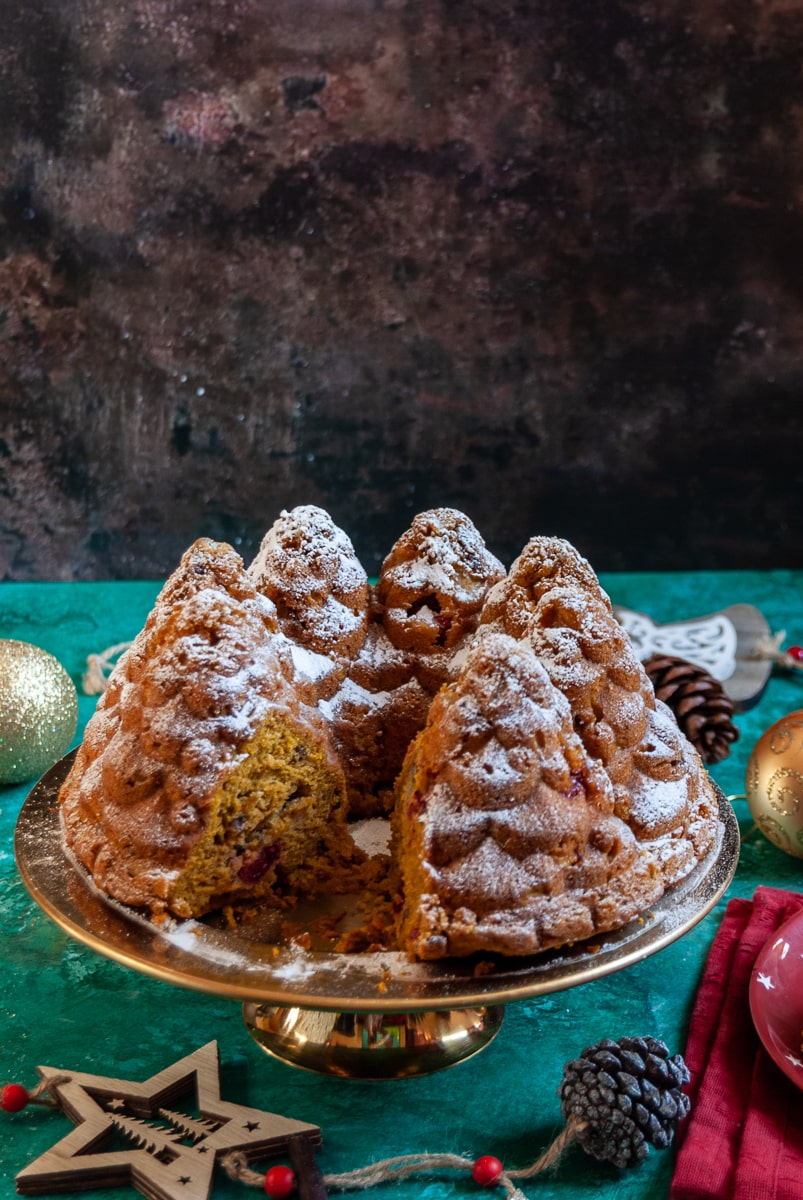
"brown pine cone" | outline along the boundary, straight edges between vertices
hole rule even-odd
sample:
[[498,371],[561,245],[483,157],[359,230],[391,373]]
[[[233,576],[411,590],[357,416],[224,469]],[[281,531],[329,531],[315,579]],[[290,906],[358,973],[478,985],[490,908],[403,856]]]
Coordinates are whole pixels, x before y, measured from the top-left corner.
[[646,660],[643,665],[653,685],[656,697],[666,703],[673,712],[681,729],[706,763],[716,763],[730,754],[730,744],[738,739],[739,731],[732,721],[735,706],[718,681],[703,668],[682,658],[656,653]]

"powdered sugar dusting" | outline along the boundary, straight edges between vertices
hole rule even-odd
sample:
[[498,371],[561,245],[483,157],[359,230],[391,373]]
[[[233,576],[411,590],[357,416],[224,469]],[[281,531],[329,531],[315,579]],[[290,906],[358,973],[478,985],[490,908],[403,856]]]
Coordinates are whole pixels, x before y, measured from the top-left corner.
[[461,606],[479,607],[492,584],[504,575],[504,568],[487,549],[482,538],[470,520],[463,514],[451,509],[435,509],[416,517],[407,533],[402,536],[384,562],[380,576],[379,593],[384,603],[390,607],[404,603],[404,598],[435,593],[441,599],[448,597]]
[[276,603],[280,624],[291,639],[313,652],[351,658],[362,642],[367,625],[369,592],[366,574],[356,555],[351,541],[324,510],[307,504],[282,513],[266,534],[248,573],[256,586]]
[[388,820],[380,818],[370,818],[351,824],[350,831],[356,845],[368,855],[373,856],[384,853],[388,850],[390,839],[390,824]]
[[303,551],[306,561],[314,564],[319,571],[325,571],[333,591],[345,593],[359,589],[366,580],[365,572],[355,554],[353,544],[345,532],[336,525],[324,510],[312,505],[304,505],[291,510],[282,510],[278,519],[265,535],[255,558],[247,571],[254,580],[264,580],[278,570],[284,586],[299,595],[309,591],[310,587],[303,576],[287,576],[281,566],[281,558],[294,549]]
[[358,684],[353,680],[347,677],[331,700],[320,700],[317,708],[330,723],[340,719],[340,710],[347,708],[352,711],[380,711],[387,706],[392,694],[386,691],[372,692]]
[[296,643],[289,642],[290,650],[295,671],[313,682],[323,678],[333,670],[334,666],[332,658],[326,655],[318,654]]

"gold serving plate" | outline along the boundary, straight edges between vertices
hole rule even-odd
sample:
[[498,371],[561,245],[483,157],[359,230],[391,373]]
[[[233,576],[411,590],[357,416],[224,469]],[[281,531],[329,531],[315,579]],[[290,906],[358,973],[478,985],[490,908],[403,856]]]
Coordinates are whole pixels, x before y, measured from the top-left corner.
[[[268,913],[230,929],[215,919],[153,921],[146,915],[100,894],[87,872],[68,855],[63,843],[57,797],[75,752],[60,760],[33,788],[20,811],[15,833],[15,853],[20,874],[33,899],[66,932],[100,954],[163,982],[242,1002],[247,1031],[267,1053],[293,1065],[316,1072],[358,1078],[397,1078],[450,1067],[480,1051],[499,1032],[505,1004],[583,984],[636,964],[680,938],[712,909],[730,885],[739,857],[739,828],[732,806],[717,787],[720,819],[717,840],[706,858],[642,917],[620,930],[571,947],[520,959],[485,954],[430,963],[410,962],[405,954],[389,950],[347,954],[282,942],[278,927],[288,916]],[[294,925],[327,917],[327,905],[348,926],[349,914],[341,915],[345,898],[338,896],[292,910]]]

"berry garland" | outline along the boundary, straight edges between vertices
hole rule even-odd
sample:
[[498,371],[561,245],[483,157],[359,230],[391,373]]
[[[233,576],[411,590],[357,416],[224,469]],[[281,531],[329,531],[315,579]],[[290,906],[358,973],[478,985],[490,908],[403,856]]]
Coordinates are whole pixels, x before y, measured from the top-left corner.
[[[218,1162],[231,1179],[262,1190],[273,1200],[287,1200],[297,1188],[305,1199],[323,1200],[328,1190],[364,1190],[386,1182],[447,1170],[468,1172],[479,1187],[502,1187],[509,1200],[525,1200],[515,1181],[526,1180],[556,1166],[567,1149],[576,1141],[593,1158],[621,1168],[638,1164],[649,1152],[649,1147],[664,1148],[671,1144],[677,1124],[689,1113],[690,1101],[682,1089],[691,1076],[681,1055],[671,1056],[664,1042],[651,1037],[625,1037],[616,1041],[606,1038],[584,1050],[580,1056],[565,1065],[558,1093],[566,1125],[545,1152],[528,1167],[508,1171],[496,1156],[482,1153],[476,1160],[450,1153],[406,1155],[388,1158],[346,1173],[321,1175],[315,1162],[314,1127],[275,1119],[299,1127],[283,1140],[296,1169],[282,1164],[270,1167],[264,1174],[251,1169],[245,1145],[235,1146],[220,1155]],[[44,1077],[32,1091],[17,1083],[7,1083],[0,1091],[0,1110],[18,1114],[30,1103],[61,1107],[60,1086],[96,1084],[109,1082],[101,1077],[62,1073]],[[211,1049],[210,1045],[174,1066],[186,1069],[180,1079],[189,1078],[187,1070]],[[28,1183],[31,1167],[17,1177],[18,1191],[35,1191]],[[227,1111],[240,1107],[221,1102]],[[168,1072],[154,1078],[163,1081]],[[141,1096],[144,1085],[136,1085]]]
[[[451,1153],[405,1155],[382,1160],[346,1173],[324,1175],[321,1180],[326,1187],[339,1190],[364,1190],[386,1182],[396,1182],[420,1174],[431,1175],[442,1170],[456,1170],[470,1173],[475,1183],[482,1187],[502,1186],[510,1200],[525,1200],[513,1180],[530,1178],[556,1165],[565,1151],[580,1131],[585,1128],[585,1123],[571,1117],[565,1128],[540,1158],[527,1168],[506,1171],[501,1161],[493,1155],[482,1155],[474,1160]],[[220,1162],[230,1178],[261,1189],[273,1200],[286,1200],[296,1186],[296,1174],[287,1167],[272,1167],[264,1176],[249,1169],[244,1154],[231,1154]]]

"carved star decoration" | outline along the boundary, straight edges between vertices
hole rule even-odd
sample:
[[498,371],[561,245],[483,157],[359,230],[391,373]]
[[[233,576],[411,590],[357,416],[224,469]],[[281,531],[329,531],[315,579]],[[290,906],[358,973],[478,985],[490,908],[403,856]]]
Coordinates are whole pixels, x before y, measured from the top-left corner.
[[[129,1184],[150,1200],[209,1200],[216,1161],[231,1151],[240,1151],[251,1161],[289,1152],[302,1143],[309,1148],[320,1144],[320,1127],[220,1099],[218,1046],[214,1040],[142,1083],[39,1066],[38,1073],[43,1080],[60,1077],[50,1089],[76,1128],[16,1175],[17,1190],[24,1195]],[[195,1091],[198,1118],[173,1111],[170,1105]],[[111,1149],[111,1142],[130,1144],[131,1149]]]

